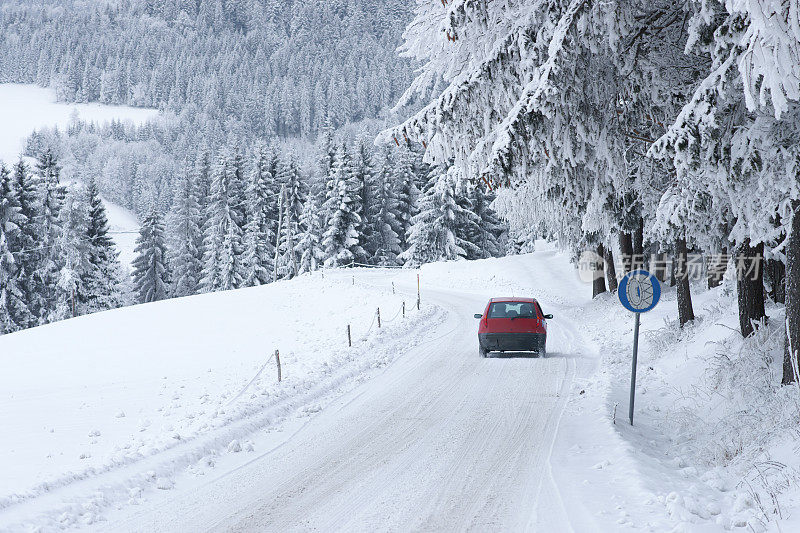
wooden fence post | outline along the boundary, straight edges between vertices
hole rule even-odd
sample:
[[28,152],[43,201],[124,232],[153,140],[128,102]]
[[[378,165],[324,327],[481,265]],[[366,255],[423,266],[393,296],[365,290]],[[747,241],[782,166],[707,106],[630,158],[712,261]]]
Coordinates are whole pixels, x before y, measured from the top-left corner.
[[278,382],[281,382],[282,378],[279,349],[278,351],[276,348],[275,354],[278,376]]
[[380,309],[378,306],[377,311],[377,323],[379,330],[381,327],[381,320]]
[[347,326],[348,347],[352,347],[351,332],[351,328],[349,323]]
[[405,307],[406,309],[405,301],[403,301],[402,304],[402,316],[404,319],[405,315]]
[[417,309],[420,310],[420,276],[421,275],[417,274],[418,287],[417,302]]

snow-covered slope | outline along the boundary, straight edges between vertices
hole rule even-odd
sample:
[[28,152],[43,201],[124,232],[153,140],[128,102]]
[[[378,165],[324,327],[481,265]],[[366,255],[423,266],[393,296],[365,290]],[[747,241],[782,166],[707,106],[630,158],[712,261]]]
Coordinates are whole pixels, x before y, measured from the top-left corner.
[[142,123],[156,116],[158,111],[154,109],[138,108],[97,104],[69,104],[56,102],[56,91],[29,84],[0,84],[0,122],[3,126],[0,130],[0,160],[9,166],[17,161],[24,147],[22,142],[36,129],[57,126],[63,131],[68,125],[73,115],[85,121],[101,123],[113,120],[130,120],[136,123]]
[[113,240],[119,255],[119,259],[125,268],[132,270],[131,264],[135,258],[135,251],[136,241],[140,227],[139,221],[134,213],[116,204],[105,199],[103,199],[104,206],[106,210],[109,226],[110,235]]
[[[89,523],[97,516],[47,494],[59,488],[67,495],[81,494],[81,482],[106,473],[102,480],[125,493],[106,492],[108,502],[128,501],[129,478],[151,475],[166,479],[203,458],[217,453],[238,438],[245,449],[253,431],[271,427],[277,420],[301,407],[312,414],[329,392],[351,387],[373,368],[381,367],[398,355],[391,342],[423,319],[437,321],[435,309],[412,310],[409,302],[407,319],[398,318],[404,297],[388,290],[352,284],[351,276],[330,274],[323,278],[321,274],[253,289],[225,292],[130,307],[69,320],[0,337],[0,427],[4,428],[0,451],[0,529],[32,515],[50,526],[79,519]],[[279,348],[284,382],[277,384],[275,362],[267,362]],[[347,348],[346,324],[351,324],[354,348]],[[384,326],[379,331],[373,315],[380,306]],[[58,513],[47,515],[51,504]]]

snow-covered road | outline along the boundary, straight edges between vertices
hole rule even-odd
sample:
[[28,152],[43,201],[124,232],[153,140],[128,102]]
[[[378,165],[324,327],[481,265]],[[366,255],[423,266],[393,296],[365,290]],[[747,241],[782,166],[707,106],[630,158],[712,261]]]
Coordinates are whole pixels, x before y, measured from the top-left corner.
[[[546,248],[525,256],[425,265],[421,270],[423,310],[410,309],[403,320],[400,309],[416,299],[416,270],[331,270],[261,287],[165,301],[83,317],[5,336],[0,344],[0,426],[11,428],[0,443],[0,531],[81,529],[99,531],[400,531],[415,530],[476,531],[669,531],[686,518],[665,512],[674,483],[653,483],[612,421],[616,407],[606,402],[606,375],[599,353],[611,323],[628,324],[616,306],[590,300],[590,287],[581,282],[565,254]],[[503,353],[483,360],[478,353],[474,313],[482,311],[489,296],[535,296],[550,314],[547,358]],[[269,352],[280,347],[284,381],[277,383]],[[375,308],[383,308],[383,329],[375,327]],[[346,325],[353,326],[353,347],[347,348]]]
[[[447,319],[427,332],[426,340],[367,383],[344,396],[276,445],[247,464],[186,490],[170,491],[134,511],[126,509],[108,523],[123,530],[176,531],[225,530],[241,531],[334,530],[538,530],[569,529],[570,523],[550,466],[550,457],[582,348],[570,318],[558,315],[562,305],[543,303],[547,311],[557,315],[550,324],[547,359],[507,354],[481,360],[476,349],[476,323],[471,315],[482,310],[487,296],[470,290],[426,289],[425,299],[447,309]],[[363,273],[359,282],[386,283],[385,275]]]

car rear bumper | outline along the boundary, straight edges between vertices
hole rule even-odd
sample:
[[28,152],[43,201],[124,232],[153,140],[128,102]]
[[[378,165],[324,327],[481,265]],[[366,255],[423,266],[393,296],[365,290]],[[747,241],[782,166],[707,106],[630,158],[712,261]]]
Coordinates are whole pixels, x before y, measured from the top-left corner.
[[479,343],[484,350],[491,351],[531,351],[538,352],[544,347],[546,339],[546,334],[542,333],[484,333],[478,335]]

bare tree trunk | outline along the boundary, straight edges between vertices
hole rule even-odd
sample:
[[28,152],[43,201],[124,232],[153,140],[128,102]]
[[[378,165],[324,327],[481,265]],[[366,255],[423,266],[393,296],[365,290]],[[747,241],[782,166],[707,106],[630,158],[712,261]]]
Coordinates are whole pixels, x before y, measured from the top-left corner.
[[677,256],[673,254],[673,259],[670,264],[670,287],[672,287],[676,286],[676,270]]
[[785,252],[787,261],[786,266],[785,305],[786,315],[786,333],[782,383],[787,384],[795,381],[800,377],[795,375],[790,354],[790,348],[795,355],[794,361],[798,361],[797,356],[800,352],[800,201],[792,201],[793,216]]
[[605,249],[605,253],[604,257],[606,269],[606,273],[608,286],[608,290],[612,292],[616,291],[618,287],[618,282],[614,262],[612,249],[610,247]]
[[722,249],[721,253],[709,255],[709,259],[707,271],[707,284],[709,289],[714,288],[720,285],[723,279],[727,256],[727,249]]
[[[605,274],[603,266],[603,263],[599,263],[599,269],[594,273],[593,286],[593,298],[595,298],[600,294],[606,292],[605,279]],[[597,255],[601,258],[605,258],[605,251],[602,244],[597,246]]]
[[754,331],[753,323],[761,321],[765,316],[765,309],[763,277],[763,242],[754,247],[750,246],[750,242],[748,238],[739,247],[737,255],[737,288],[740,328],[743,337],[749,337]]
[[621,232],[619,236],[619,243],[620,247],[621,261],[623,268],[623,275],[624,275],[633,270],[633,249],[632,238],[630,233]]
[[633,260],[633,269],[643,269],[644,267],[643,231],[644,221],[640,216],[638,225],[633,235],[632,241],[634,259]]
[[665,283],[667,280],[667,266],[666,261],[667,255],[664,253],[657,253],[652,256],[652,263],[650,269],[653,274],[660,282]]
[[675,248],[676,252],[674,277],[676,278],[677,286],[677,301],[680,327],[683,327],[686,323],[695,319],[693,309],[688,276],[688,255],[686,242],[685,238],[680,238],[675,240]]
[[774,303],[785,303],[785,295],[786,291],[785,282],[785,266],[783,262],[775,259],[769,259],[767,262],[767,268],[769,273],[770,283],[770,297]]

